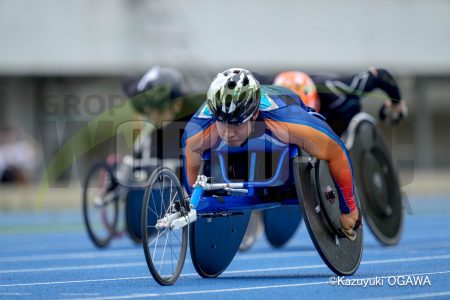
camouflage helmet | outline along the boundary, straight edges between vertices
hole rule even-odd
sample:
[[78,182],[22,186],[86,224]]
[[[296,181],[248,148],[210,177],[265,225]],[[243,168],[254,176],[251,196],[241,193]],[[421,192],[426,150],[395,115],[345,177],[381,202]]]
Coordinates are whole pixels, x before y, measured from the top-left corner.
[[249,120],[258,110],[260,102],[260,85],[251,72],[240,68],[232,68],[218,74],[210,85],[207,95],[207,105],[212,114],[216,117],[218,121],[234,125],[239,125]]

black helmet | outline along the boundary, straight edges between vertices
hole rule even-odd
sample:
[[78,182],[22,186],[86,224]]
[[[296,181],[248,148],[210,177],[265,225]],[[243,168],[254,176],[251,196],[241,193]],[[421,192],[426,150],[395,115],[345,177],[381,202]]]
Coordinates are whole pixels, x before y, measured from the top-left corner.
[[182,94],[182,74],[177,70],[172,68],[155,66],[146,72],[143,76],[136,78],[129,78],[124,81],[124,92],[131,100],[132,105],[139,113],[144,113],[144,107],[159,108],[164,108],[169,106],[173,103],[170,101],[179,98]]
[[212,114],[216,117],[218,121],[235,125],[239,125],[250,119],[259,108],[260,100],[260,85],[251,72],[240,68],[232,68],[218,74],[211,84],[207,94],[207,105]]

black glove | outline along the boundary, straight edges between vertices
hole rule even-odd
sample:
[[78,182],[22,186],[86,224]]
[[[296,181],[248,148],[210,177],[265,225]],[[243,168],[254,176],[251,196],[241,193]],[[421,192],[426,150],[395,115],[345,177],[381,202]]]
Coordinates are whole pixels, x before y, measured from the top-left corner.
[[406,106],[403,102],[393,102],[389,100],[387,100],[382,106],[379,112],[379,116],[380,120],[385,121],[385,122],[393,125],[398,124],[401,120],[407,116],[408,110]]

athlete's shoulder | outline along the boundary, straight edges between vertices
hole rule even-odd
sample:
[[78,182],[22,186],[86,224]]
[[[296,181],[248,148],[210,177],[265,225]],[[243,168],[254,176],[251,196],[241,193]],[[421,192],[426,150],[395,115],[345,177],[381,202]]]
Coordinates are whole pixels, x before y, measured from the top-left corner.
[[[284,87],[271,85],[261,85],[261,99],[259,109],[261,111],[270,111],[282,108],[291,105],[299,105],[303,107],[305,106],[298,95],[289,89]],[[212,119],[213,117],[211,112],[205,102],[204,102],[195,114],[193,119]]]
[[303,107],[305,106],[301,99],[296,93],[289,89],[285,87],[272,85],[261,85],[261,96],[260,111],[269,111],[282,108],[287,106],[294,105],[299,105]]

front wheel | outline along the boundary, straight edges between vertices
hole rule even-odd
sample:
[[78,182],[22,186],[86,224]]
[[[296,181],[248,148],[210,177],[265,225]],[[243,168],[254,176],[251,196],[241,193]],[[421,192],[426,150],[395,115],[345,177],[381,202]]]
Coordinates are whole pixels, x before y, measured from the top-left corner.
[[186,255],[188,239],[188,225],[178,229],[171,229],[170,225],[172,220],[187,215],[188,204],[185,199],[181,185],[178,179],[173,171],[167,168],[160,167],[153,172],[148,182],[148,185],[144,195],[141,224],[143,247],[148,267],[155,281],[161,285],[173,285],[179,277],[183,267]]

